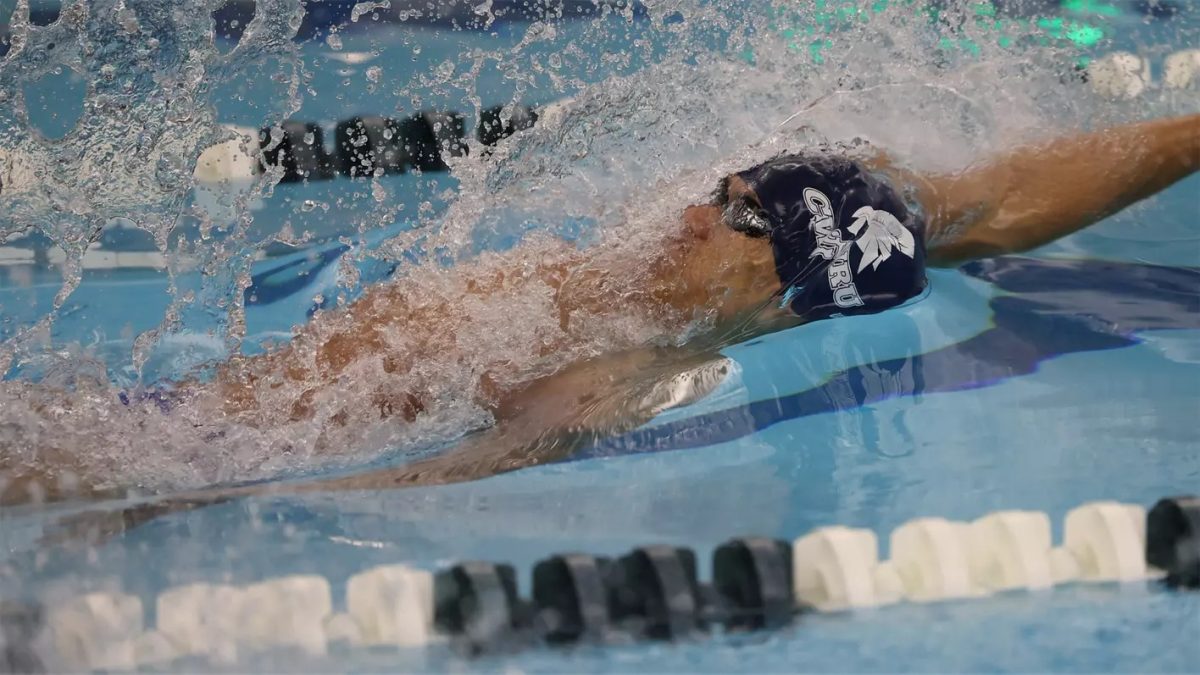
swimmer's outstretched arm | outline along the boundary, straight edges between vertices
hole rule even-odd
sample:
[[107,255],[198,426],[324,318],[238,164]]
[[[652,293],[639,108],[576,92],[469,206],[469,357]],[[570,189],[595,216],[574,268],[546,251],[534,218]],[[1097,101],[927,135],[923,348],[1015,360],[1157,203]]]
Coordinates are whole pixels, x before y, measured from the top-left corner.
[[904,176],[917,190],[928,219],[927,241],[930,264],[952,266],[971,259],[1028,250],[1061,238],[1156,193],[1200,169],[1200,114],[1133,124],[1027,146],[987,160],[956,174],[922,177]]
[[[240,498],[342,491],[375,490],[446,484],[479,479],[513,470],[558,461],[595,441],[642,425],[664,408],[694,400],[672,388],[674,375],[722,365],[727,360],[712,348],[654,347],[618,353],[575,364],[551,376],[538,379],[512,395],[496,410],[497,425],[466,437],[445,453],[393,467],[387,467],[338,477],[207,488],[156,498],[115,510],[101,509],[75,514],[58,523],[43,544],[99,543],[155,518]],[[708,391],[703,384],[690,393],[692,397],[704,396]]]

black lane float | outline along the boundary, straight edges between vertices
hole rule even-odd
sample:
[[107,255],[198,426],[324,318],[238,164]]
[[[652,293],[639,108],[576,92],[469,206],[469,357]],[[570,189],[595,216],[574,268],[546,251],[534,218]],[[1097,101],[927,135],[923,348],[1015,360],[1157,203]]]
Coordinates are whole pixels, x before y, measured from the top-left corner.
[[1195,589],[1200,586],[1200,498],[1193,495],[1162,499],[1151,509],[1147,517],[1146,552],[1147,564],[1167,572],[1166,583],[1172,586]]
[[[259,168],[263,170],[278,166],[282,170],[281,183],[329,180],[338,175],[353,178],[400,174],[408,171],[443,172],[448,170],[446,158],[464,156],[467,152],[464,115],[456,112],[424,111],[399,120],[378,116],[356,116],[339,122],[335,128],[332,154],[326,150],[323,131],[316,123],[288,120],[277,126],[261,129],[259,133]],[[519,131],[531,128],[538,118],[537,112],[526,106],[495,106],[482,111],[476,137],[482,145],[491,146]]]

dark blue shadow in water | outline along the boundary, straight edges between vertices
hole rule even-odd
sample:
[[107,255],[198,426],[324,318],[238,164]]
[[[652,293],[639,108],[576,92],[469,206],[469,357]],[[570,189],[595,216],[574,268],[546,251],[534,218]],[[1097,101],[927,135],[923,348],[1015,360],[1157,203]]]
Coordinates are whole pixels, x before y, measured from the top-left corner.
[[[320,252],[310,257],[299,257],[253,275],[250,286],[244,291],[244,300],[246,305],[266,305],[275,303],[285,299],[298,292],[311,283],[317,274],[326,267],[338,260],[342,254],[349,250],[349,246],[339,245]],[[293,268],[302,268],[293,272]]]
[[1200,328],[1200,269],[1095,261],[1048,261],[1020,258],[1002,258],[968,264],[961,271],[1018,295],[1001,295],[990,301],[994,326],[965,341],[919,355],[881,361],[840,371],[818,387],[778,398],[762,400],[604,439],[580,450],[565,460],[693,448],[735,440],[787,420],[854,408],[898,397],[984,388],[1035,371],[1041,362],[1065,354],[1113,349],[1137,344],[1136,332],[1149,330]]

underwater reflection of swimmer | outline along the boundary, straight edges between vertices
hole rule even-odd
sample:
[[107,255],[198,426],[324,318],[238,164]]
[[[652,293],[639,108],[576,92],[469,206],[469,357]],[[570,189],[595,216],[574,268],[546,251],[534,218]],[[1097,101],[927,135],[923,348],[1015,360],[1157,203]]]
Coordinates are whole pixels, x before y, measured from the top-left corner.
[[[783,155],[723,179],[711,204],[688,207],[662,250],[623,264],[588,251],[537,243],[494,255],[488,265],[456,267],[457,292],[428,295],[409,277],[376,287],[348,308],[312,322],[289,346],[267,356],[237,359],[224,366],[213,383],[186,385],[176,394],[184,407],[209,400],[227,417],[254,427],[319,420],[317,448],[336,444],[340,428],[350,431],[370,418],[410,423],[430,414],[436,403],[454,397],[445,384],[423,376],[423,362],[459,358],[467,381],[453,382],[490,413],[494,422],[441,455],[392,468],[305,484],[256,485],[225,492],[374,488],[467,480],[562,458],[642,425],[657,413],[703,395],[720,376],[718,349],[757,335],[815,320],[881,311],[918,298],[926,287],[925,265],[955,266],[970,260],[1031,249],[1078,230],[1163,189],[1200,168],[1200,115],[1123,126],[1017,149],[950,175],[916,175],[878,155],[861,157],[832,152]],[[567,355],[539,370],[470,358],[475,346],[461,339],[473,313],[504,313],[505,304],[523,300],[541,303],[554,325],[534,324],[501,337],[528,340],[542,356]],[[628,345],[605,354],[577,348],[587,334],[639,315],[692,334],[685,344]],[[35,490],[55,491],[38,481],[54,474],[56,466],[11,466],[0,456],[0,472],[9,473],[5,501],[27,501]],[[353,385],[370,370],[386,373],[396,385],[357,390]],[[74,488],[85,493],[92,487],[84,474]]]

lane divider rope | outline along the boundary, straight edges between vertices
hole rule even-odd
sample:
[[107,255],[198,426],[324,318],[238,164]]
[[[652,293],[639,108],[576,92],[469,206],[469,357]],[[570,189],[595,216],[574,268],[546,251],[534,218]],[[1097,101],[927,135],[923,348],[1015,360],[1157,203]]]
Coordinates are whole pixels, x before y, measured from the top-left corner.
[[[443,172],[448,170],[446,158],[464,156],[467,151],[464,116],[458,112],[425,111],[400,120],[379,116],[358,116],[339,122],[335,127],[332,153],[326,149],[324,130],[316,123],[291,120],[257,131],[239,127],[229,127],[238,137],[209,147],[199,157],[195,174],[199,183],[213,185],[223,181],[247,179],[278,166],[281,183],[330,180],[337,176],[356,178],[398,174],[410,171]],[[539,117],[538,112],[527,106],[496,106],[483,110],[476,135],[481,145],[491,146],[519,131],[532,127]]]
[[[340,175],[355,177],[393,174],[413,170],[446,171],[445,158],[465,154],[464,116],[458,112],[426,111],[398,120],[375,116],[358,116],[338,123],[334,130],[335,140],[332,154],[325,149],[323,128],[316,124],[293,120],[257,131],[248,128],[225,125],[238,137],[208,147],[200,154],[194,173],[199,189],[213,190],[237,181],[253,178],[267,168],[279,166],[282,183],[324,180]],[[1131,52],[1113,52],[1090,62],[1079,75],[1098,95],[1117,100],[1134,100],[1154,84],[1150,61]],[[556,104],[539,111],[525,105],[495,106],[483,110],[475,137],[485,146],[491,146],[518,131],[532,127],[541,116],[555,112],[562,104]],[[1162,62],[1161,85],[1166,90],[1200,89],[1200,49],[1184,49],[1168,55]],[[37,174],[24,157],[0,147],[0,194],[21,192],[38,184]]]
[[[217,184],[224,180],[252,177],[267,167],[278,166],[282,169],[281,183],[331,179],[337,175],[356,177],[393,174],[413,170],[432,172],[448,170],[444,158],[465,154],[463,114],[455,112],[425,111],[399,121],[377,116],[357,117],[337,123],[333,153],[325,151],[323,130],[316,124],[291,120],[258,132],[256,146],[251,129],[236,129],[242,138],[211,146],[201,156],[195,173],[200,184]],[[1117,51],[1091,61],[1079,76],[1100,96],[1118,100],[1133,100],[1154,84],[1150,60],[1129,52]],[[522,105],[506,107],[496,106],[483,110],[476,136],[484,146],[491,146],[521,130],[531,128],[544,112]],[[1161,83],[1165,90],[1183,90],[1200,88],[1200,49],[1185,49],[1170,54],[1163,60]]]
[[156,626],[147,629],[141,598],[120,592],[92,592],[44,608],[21,602],[0,603],[0,654],[9,670],[115,670],[164,665],[183,657],[200,657],[224,666],[261,650],[292,649],[315,657],[327,654],[329,645],[419,647],[441,642],[470,655],[540,644],[595,643],[687,639],[719,626],[728,632],[780,628],[808,611],[852,611],[899,603],[978,599],[1002,592],[1047,590],[1066,583],[1163,581],[1173,588],[1194,589],[1200,586],[1200,497],[1161,499],[1148,513],[1140,506],[1109,501],[1086,503],[1065,515],[1061,546],[1053,546],[1049,516],[1037,511],[999,511],[968,522],[925,517],[903,523],[889,535],[889,559],[880,560],[878,539],[872,530],[835,526],[819,528],[791,542],[759,537],[736,538],[716,548],[711,582],[699,581],[695,554],[687,548],[646,545],[614,559],[574,553],[551,556],[532,567],[530,599],[519,596],[515,568],[499,562],[464,562],[435,573],[402,565],[375,566],[347,580],[344,612],[334,607],[330,583],[320,575],[291,575],[246,585],[197,583],[166,589],[155,600]]

